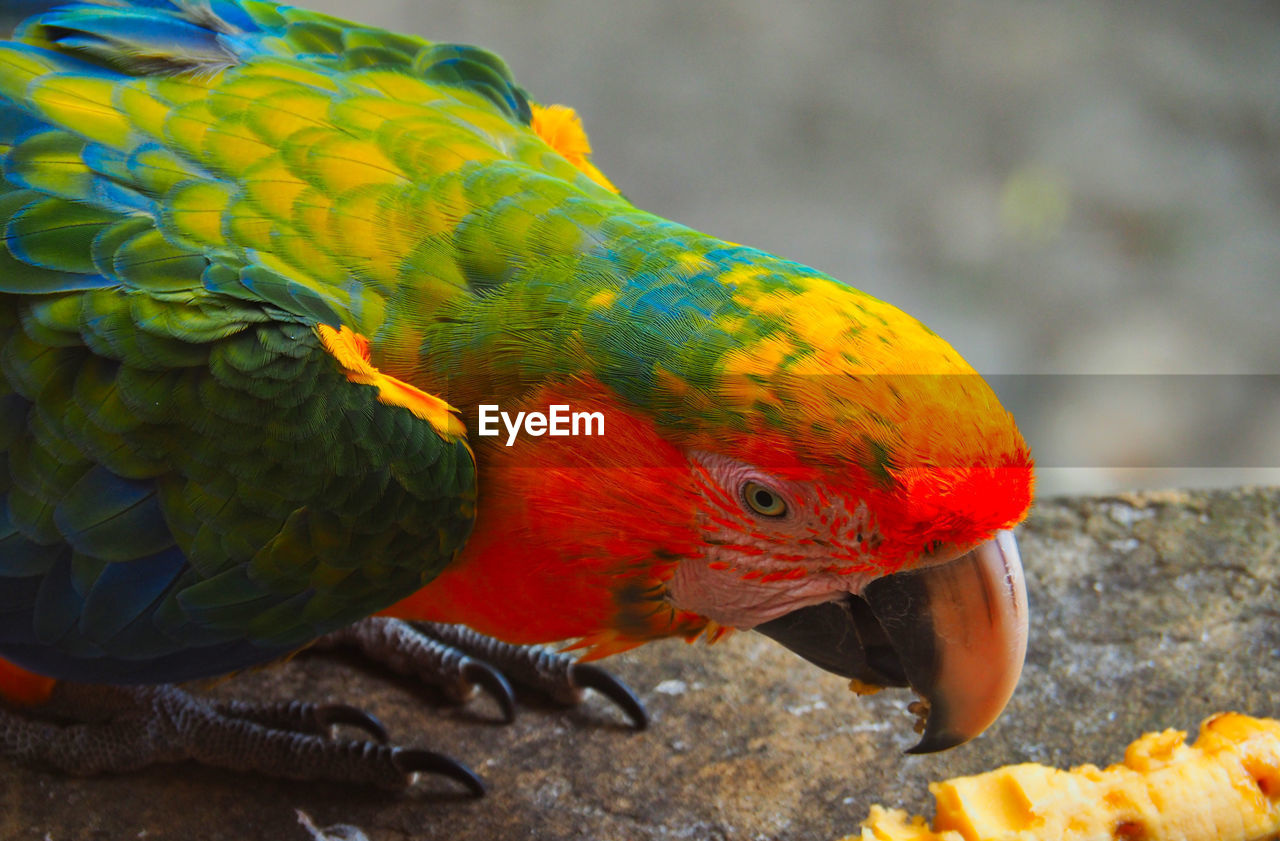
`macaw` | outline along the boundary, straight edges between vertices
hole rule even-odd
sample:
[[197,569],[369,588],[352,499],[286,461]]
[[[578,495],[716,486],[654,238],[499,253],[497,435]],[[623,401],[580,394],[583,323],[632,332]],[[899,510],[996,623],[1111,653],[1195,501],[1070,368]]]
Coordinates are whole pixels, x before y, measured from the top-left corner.
[[[384,735],[354,708],[214,702],[172,686],[276,661],[320,639],[341,639],[401,660],[435,629],[447,654],[477,633],[500,641],[481,648],[502,664],[515,646],[571,640],[592,659],[666,637],[714,639],[734,629],[756,629],[857,685],[910,685],[922,698],[920,751],[945,749],[975,736],[995,719],[1015,687],[1026,645],[1026,600],[1013,529],[1031,506],[1034,466],[1027,446],[988,384],[940,337],[900,310],[801,264],[697,232],[634,207],[595,165],[579,119],[568,107],[538,105],[491,52],[391,33],[262,0],[105,0],[69,3],[26,20],[0,48],[0,377],[4,467],[0,474],[0,746],[8,755],[88,774],[183,758],[273,774],[399,786],[422,769],[449,773],[478,789],[469,771],[427,751],[324,738],[329,724],[346,721]],[[502,681],[457,655],[471,681]],[[557,411],[589,422],[574,436]],[[512,431],[493,435],[494,410]]]

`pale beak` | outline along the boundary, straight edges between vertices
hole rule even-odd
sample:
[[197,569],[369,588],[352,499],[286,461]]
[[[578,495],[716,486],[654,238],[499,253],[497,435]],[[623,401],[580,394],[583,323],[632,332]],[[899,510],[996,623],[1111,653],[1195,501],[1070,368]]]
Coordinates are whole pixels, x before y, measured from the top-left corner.
[[959,745],[979,735],[999,716],[1015,689],[1025,656],[1028,625],[1025,583],[1016,542],[1011,532],[1001,531],[991,540],[951,562],[883,577],[868,584],[861,595],[807,607],[755,627],[820,667],[863,683],[887,686],[910,686],[923,698],[928,710],[921,740],[908,753],[935,752]]

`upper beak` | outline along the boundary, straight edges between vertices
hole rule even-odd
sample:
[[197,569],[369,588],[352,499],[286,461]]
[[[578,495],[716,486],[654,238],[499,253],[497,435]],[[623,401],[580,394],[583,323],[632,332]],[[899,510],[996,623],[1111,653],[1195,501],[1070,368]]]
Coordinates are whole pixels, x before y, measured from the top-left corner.
[[921,739],[908,753],[936,752],[961,744],[981,734],[1000,714],[1015,689],[1025,656],[1027,637],[1027,598],[1019,553],[1012,533],[1006,530],[952,562],[878,578],[866,586],[861,596],[850,595],[841,600],[805,607],[755,628],[824,669],[873,685],[911,686],[924,700],[929,711]]

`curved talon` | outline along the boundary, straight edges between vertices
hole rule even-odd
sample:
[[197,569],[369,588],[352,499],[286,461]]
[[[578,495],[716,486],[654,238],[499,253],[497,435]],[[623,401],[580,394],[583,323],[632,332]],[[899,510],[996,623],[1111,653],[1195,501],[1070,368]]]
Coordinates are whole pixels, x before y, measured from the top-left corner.
[[461,676],[470,683],[482,687],[500,706],[504,723],[509,724],[514,721],[516,712],[516,703],[514,691],[510,683],[501,672],[484,662],[467,658],[460,671]]
[[396,767],[407,775],[417,773],[428,773],[439,774],[450,778],[464,786],[473,797],[482,797],[486,792],[486,785],[471,769],[454,759],[445,755],[421,749],[397,749],[393,751],[392,760]]
[[645,730],[650,720],[643,704],[628,686],[608,672],[591,664],[575,664],[569,669],[569,678],[577,686],[596,690],[614,702],[630,720],[636,730]]
[[388,732],[380,720],[371,714],[359,708],[343,704],[326,704],[316,706],[314,713],[316,721],[322,729],[326,730],[338,725],[346,725],[355,727],[365,732],[375,741],[381,744],[387,744],[389,740]]

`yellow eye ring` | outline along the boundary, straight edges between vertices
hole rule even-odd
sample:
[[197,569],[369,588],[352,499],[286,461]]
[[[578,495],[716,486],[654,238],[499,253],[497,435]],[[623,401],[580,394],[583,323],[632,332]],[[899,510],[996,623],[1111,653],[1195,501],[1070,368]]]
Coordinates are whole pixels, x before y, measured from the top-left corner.
[[787,505],[781,494],[769,487],[759,482],[753,481],[746,481],[742,487],[742,497],[745,503],[752,511],[763,516],[774,518],[784,516],[787,512]]

